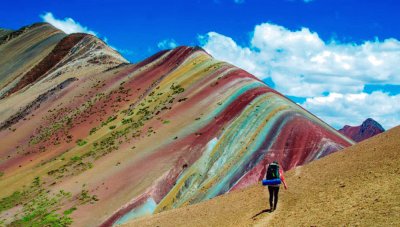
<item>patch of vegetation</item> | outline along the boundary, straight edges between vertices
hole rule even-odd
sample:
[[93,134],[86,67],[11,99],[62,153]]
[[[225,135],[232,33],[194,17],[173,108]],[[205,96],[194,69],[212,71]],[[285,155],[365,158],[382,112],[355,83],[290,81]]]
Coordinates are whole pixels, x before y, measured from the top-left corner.
[[52,115],[46,119],[51,123],[49,126],[45,127],[40,126],[36,132],[36,136],[32,137],[30,141],[29,142],[30,145],[34,145],[44,141],[48,140],[51,136],[56,134],[56,132],[61,131],[65,134],[67,134],[68,130],[73,127],[72,120],[74,119],[70,116],[66,116],[59,118],[60,114],[59,113],[63,111],[65,112],[69,111],[65,108],[66,109],[61,109],[57,112],[52,113]]
[[90,195],[88,190],[83,189],[79,195],[78,196],[78,200],[79,200],[81,204],[85,204],[89,203],[93,204],[94,202],[98,201],[98,199],[96,195]]
[[80,139],[79,138],[76,142],[76,143],[78,146],[82,146],[88,143],[87,142],[87,141]]
[[[94,195],[90,195],[87,190],[83,190],[76,198],[72,198],[71,193],[61,190],[56,193],[51,193],[47,190],[44,181],[43,183],[39,177],[36,177],[28,188],[24,186],[22,190],[14,192],[13,194],[0,200],[0,212],[8,210],[16,206],[21,206],[22,208],[13,216],[14,220],[11,220],[10,226],[67,226],[71,225],[73,221],[70,216],[77,208],[73,206],[66,210],[62,210],[62,206],[66,204],[71,204],[81,205],[98,201],[97,197]],[[6,220],[1,220],[0,224],[4,224]]]
[[71,161],[75,162],[80,161],[83,159],[79,156],[75,156],[71,158]]
[[0,201],[0,213],[13,207],[26,202],[30,195],[34,196],[38,194],[39,192],[38,190],[41,183],[39,177],[35,178],[31,186],[28,188],[22,191],[15,191],[14,193],[7,197],[2,198]]
[[69,216],[75,209],[68,209],[68,212],[66,211],[60,213],[62,203],[71,197],[71,193],[66,192],[62,190],[56,193],[50,193],[45,189],[44,184],[37,176],[29,187],[24,187],[22,191],[16,191],[8,197],[3,198],[0,202],[0,212],[7,210],[19,205],[22,205],[22,209],[14,215],[14,219],[10,224],[10,226],[67,226],[72,224],[72,220]]
[[[184,92],[184,88],[180,85],[173,84],[170,87],[169,91],[163,93],[159,92],[150,92],[151,96],[150,95],[130,105],[128,109],[123,110],[118,112],[125,114],[125,117],[121,120],[123,127],[117,128],[113,125],[108,127],[113,130],[108,134],[92,144],[87,152],[81,155],[81,160],[74,161],[70,160],[60,167],[49,171],[48,174],[54,178],[58,179],[72,175],[76,175],[92,167],[91,163],[99,158],[119,149],[121,143],[131,141],[134,139],[139,139],[144,135],[151,136],[157,132],[151,127],[146,130],[142,129],[146,122],[152,119],[163,111],[170,109],[173,104],[177,94]],[[110,116],[107,120],[101,123],[100,127],[104,126],[117,119],[117,116]],[[164,120],[163,123],[168,124],[170,120]],[[148,101],[152,99],[152,103]]]
[[[66,107],[52,110],[50,115],[43,118],[47,123],[43,125],[49,125],[44,127],[40,126],[31,137],[28,145],[34,145],[39,143],[50,139],[54,135],[60,132],[60,138],[65,140],[66,143],[72,142],[71,135],[69,135],[70,129],[74,126],[73,122],[77,120],[81,117],[85,115],[89,115],[93,110],[94,104],[99,101],[106,98],[105,93],[98,93],[94,98],[90,99],[85,102],[79,107],[75,109],[67,108]],[[77,125],[83,122],[86,120],[82,120],[79,122],[78,120]],[[75,97],[78,98],[84,96],[81,94]],[[67,115],[64,113],[68,113]]]
[[71,197],[71,194],[64,191],[60,191],[54,195],[50,195],[43,189],[41,193],[40,193],[27,203],[23,205],[22,213],[19,219],[12,222],[10,226],[67,226],[71,225],[73,221],[69,216],[73,212],[68,212],[60,214],[58,212],[63,201],[64,201]]
[[64,211],[63,214],[65,215],[69,215],[71,214],[76,210],[78,209],[75,207],[71,207],[71,208]]
[[60,167],[59,168],[48,171],[47,173],[49,176],[53,176],[55,179],[59,179],[65,176],[75,175],[73,174],[78,173],[85,171],[85,170],[93,168],[93,164],[90,162],[84,162],[83,159],[87,156],[81,156],[79,160],[76,158],[77,159],[72,159],[65,164]]
[[108,127],[110,128],[108,129],[112,130],[116,128],[116,127],[117,126],[113,125]]
[[104,122],[102,122],[101,126],[104,126],[113,121],[118,117],[116,116],[111,116]]
[[94,127],[90,130],[89,135],[95,134],[94,133],[98,130],[96,129],[98,128]]
[[127,124],[132,123],[132,118],[125,118],[122,120],[122,124],[124,125]]
[[7,210],[15,206],[24,201],[26,194],[24,194],[19,191],[15,191],[13,194],[7,197],[3,198],[0,202],[0,212]]
[[172,87],[170,87],[173,92],[173,96],[174,94],[178,94],[184,92],[185,89],[180,85],[176,85],[176,87],[173,83],[171,86]]

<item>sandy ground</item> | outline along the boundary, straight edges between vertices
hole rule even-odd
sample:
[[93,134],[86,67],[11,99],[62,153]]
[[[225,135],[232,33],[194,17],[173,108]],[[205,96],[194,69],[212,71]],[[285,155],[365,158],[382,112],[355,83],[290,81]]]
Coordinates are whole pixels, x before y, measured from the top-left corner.
[[281,188],[278,208],[274,213],[269,212],[267,188],[258,185],[242,190],[230,193],[205,202],[164,212],[136,220],[126,226],[400,226],[400,126],[393,129],[341,151],[307,165],[292,170],[286,173],[288,190]]

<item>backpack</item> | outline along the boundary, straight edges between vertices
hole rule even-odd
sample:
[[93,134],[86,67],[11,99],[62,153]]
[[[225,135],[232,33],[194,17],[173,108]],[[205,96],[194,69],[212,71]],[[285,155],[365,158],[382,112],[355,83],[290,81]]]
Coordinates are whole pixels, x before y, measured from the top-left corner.
[[268,167],[266,175],[266,179],[268,180],[275,179],[280,179],[279,166],[277,163],[271,163]]

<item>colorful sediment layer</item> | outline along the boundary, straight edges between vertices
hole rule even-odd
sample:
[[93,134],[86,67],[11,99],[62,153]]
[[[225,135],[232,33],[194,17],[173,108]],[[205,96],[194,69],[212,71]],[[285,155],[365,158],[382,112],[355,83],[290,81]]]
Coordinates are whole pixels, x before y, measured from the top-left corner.
[[[285,170],[307,163],[354,143],[311,114],[272,89],[247,72],[227,63],[216,60],[199,47],[181,47],[161,52],[137,64],[130,64],[115,51],[93,36],[85,34],[66,35],[47,24],[38,24],[16,32],[8,32],[1,37],[0,54],[7,57],[0,60],[0,72],[8,70],[7,74],[0,74],[0,200],[0,222],[19,224],[26,222],[59,223],[83,226],[103,225],[107,226],[123,223],[133,218],[195,203],[253,184],[261,180],[265,173],[265,164],[277,159]],[[42,44],[36,54],[23,55],[38,46],[38,42]],[[17,46],[20,53],[12,52]],[[46,212],[36,212],[43,208]]]

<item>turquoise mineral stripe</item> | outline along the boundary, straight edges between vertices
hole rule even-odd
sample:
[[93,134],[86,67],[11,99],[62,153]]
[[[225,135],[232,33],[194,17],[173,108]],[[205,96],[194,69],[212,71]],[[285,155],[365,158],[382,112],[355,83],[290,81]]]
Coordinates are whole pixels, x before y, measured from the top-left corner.
[[[232,145],[233,141],[237,141],[238,138],[246,136],[250,137],[254,132],[254,127],[265,124],[265,117],[270,111],[287,104],[284,102],[283,104],[281,99],[276,99],[274,103],[266,102],[259,104],[260,108],[264,110],[260,113],[251,109],[256,105],[249,106],[238,119],[238,124],[239,130],[229,130],[232,131],[240,131],[242,132],[235,135],[228,135],[228,137],[233,137],[222,147],[227,147],[223,153],[214,164],[212,168],[220,169],[224,166],[230,166],[230,169],[224,173],[220,173],[215,175],[216,178],[221,178],[218,183],[208,190],[206,198],[210,198],[230,189],[230,185],[228,185],[237,174],[243,174],[244,169],[242,167],[249,163],[253,154],[258,150],[264,141],[266,136],[270,133],[271,128],[276,122],[276,120],[286,111],[279,111],[271,118],[257,135],[253,141],[248,141],[247,148],[247,152],[241,155],[239,154],[233,154],[229,151],[236,151],[240,149]],[[226,163],[227,157],[233,157],[237,158],[229,161],[232,163]],[[265,97],[259,97],[259,99],[263,99]],[[262,159],[260,158],[254,165]],[[209,172],[214,172],[211,168]],[[216,179],[208,179],[212,181]],[[248,130],[243,130],[245,128]],[[252,129],[253,133],[251,133]]]
[[210,123],[210,122],[214,120],[214,117],[218,116],[221,112],[225,110],[230,104],[242,94],[252,89],[259,87],[263,87],[266,86],[262,83],[257,81],[242,86],[241,88],[236,90],[228,99],[224,101],[222,105],[216,105],[216,107],[213,111],[206,114],[205,114],[203,118],[193,124],[197,128],[190,127],[181,128],[183,129],[175,134],[179,136],[180,137],[182,137],[191,133],[198,128],[199,128]]
[[[221,138],[226,140],[219,141],[221,147],[226,147],[226,149],[214,152],[213,156],[210,149],[203,153],[203,156],[185,172],[192,175],[189,177],[184,174],[179,178],[176,185],[185,185],[179,189],[179,198],[176,199],[172,207],[178,207],[188,201],[200,201],[218,194],[223,190],[229,190],[228,184],[237,173],[244,170],[235,169],[235,164],[249,162],[252,156],[259,148],[262,144],[266,136],[279,117],[281,113],[275,114],[266,124],[260,133],[256,138],[254,142],[249,139],[256,126],[265,124],[265,118],[269,113],[277,108],[284,106],[288,106],[288,102],[280,96],[270,93],[261,95],[254,100],[248,106],[237,119],[228,126]],[[200,191],[202,186],[211,181],[215,180],[215,178],[221,178],[220,182],[213,186],[214,188],[209,193],[205,194]],[[236,97],[248,90],[257,87],[258,83],[254,83],[248,85],[234,95]],[[234,153],[249,145],[248,152],[240,156]],[[231,166],[230,171],[226,172],[221,170],[227,165]],[[241,138],[248,138],[248,141],[242,143]],[[236,157],[240,160],[230,160],[230,157]],[[214,148],[216,145],[214,140],[211,147]],[[225,105],[230,105],[228,100]],[[226,173],[227,177],[221,177]],[[183,184],[182,180],[186,180]],[[232,97],[231,103],[234,99]]]
[[154,211],[156,207],[156,205],[155,201],[151,198],[149,198],[144,204],[136,208],[131,210],[116,221],[113,225],[113,226],[117,226],[123,224],[124,224],[133,219],[144,216],[145,215],[153,214]]
[[224,110],[235,100],[241,95],[250,90],[256,88],[260,87],[264,87],[266,86],[262,83],[257,81],[246,84],[239,89],[238,89],[227,99],[221,104],[223,105],[218,106],[214,111],[207,115],[210,117],[206,120],[211,120],[216,116],[218,115]]
[[[224,144],[221,146],[228,146],[226,150],[231,151],[240,150],[241,147],[235,147],[236,143],[232,143],[232,140],[237,142],[239,138],[232,138],[238,133],[231,133],[235,131],[235,127],[236,128],[241,126],[231,126],[238,123],[238,121],[236,121],[232,123],[233,124],[225,131],[229,134],[228,135],[226,134],[221,137],[221,140],[227,137],[232,139],[220,142]],[[222,167],[217,164],[219,163],[215,163],[219,158],[220,162],[222,159],[220,156],[223,154],[217,151],[218,152],[214,153],[213,157],[209,157],[210,160],[205,163],[207,166],[208,171],[202,175],[206,178],[202,179],[199,179],[198,183],[199,183],[203,182],[202,184],[204,185],[204,181],[206,181],[205,183],[212,179],[215,174],[211,174],[213,176],[209,176],[211,172],[215,172],[213,170],[209,170],[214,166],[218,166],[217,169]],[[239,132],[239,137],[240,137],[244,136],[242,135],[250,133],[246,131],[246,132],[242,130],[240,134]],[[264,110],[266,110],[266,106],[259,106]],[[248,119],[245,118],[241,119],[241,120],[246,122]],[[225,152],[225,155],[228,155],[229,152]],[[243,123],[248,125],[250,124],[248,123]],[[246,142],[245,144],[246,144],[250,142]],[[200,197],[199,201],[202,199]],[[243,114],[241,115],[245,115],[247,114]],[[248,127],[249,129],[252,127]],[[233,154],[230,155],[234,156]],[[196,187],[199,188],[199,186]]]
[[[230,163],[228,157],[239,157],[235,155],[235,151],[239,151],[243,147],[253,142],[251,141],[246,141],[246,143],[241,143],[240,138],[246,138],[245,135],[250,135],[253,129],[257,125],[264,124],[265,118],[260,116],[266,116],[268,112],[272,111],[277,107],[287,103],[281,101],[281,97],[271,93],[266,95],[262,95],[254,100],[243,112],[240,117],[227,128],[226,134],[221,137],[221,139],[225,138],[229,138],[228,140],[220,141],[222,147],[226,146],[227,148],[219,152],[215,152],[213,156],[208,157],[210,152],[205,152],[200,160],[191,166],[197,169],[197,171],[201,171],[196,178],[195,185],[191,185],[190,189],[181,188],[181,197],[174,204],[178,206],[191,198],[196,194],[197,199],[194,200],[199,201],[203,200],[206,195],[199,191],[192,189],[200,189],[205,184],[219,176],[225,174],[220,171],[223,167],[228,165],[232,166],[236,163]],[[256,145],[249,150],[257,151],[257,146],[260,147],[263,141],[262,136],[256,139],[260,145]],[[272,118],[269,122],[264,134],[269,131],[276,119]],[[221,187],[215,189],[212,194],[218,194],[226,184],[222,183],[218,185]],[[228,171],[228,175],[227,179],[230,179],[235,176]],[[202,172],[198,167],[201,162]],[[257,111],[253,109],[258,105]]]

